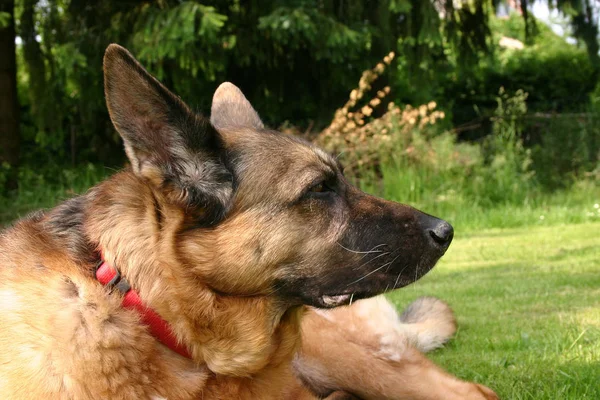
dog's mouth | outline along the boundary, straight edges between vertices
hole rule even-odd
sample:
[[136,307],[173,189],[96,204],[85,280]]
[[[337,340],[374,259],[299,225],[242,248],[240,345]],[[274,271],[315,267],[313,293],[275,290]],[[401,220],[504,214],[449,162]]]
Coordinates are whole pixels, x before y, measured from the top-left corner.
[[348,304],[352,298],[352,294],[340,294],[336,295],[324,295],[319,298],[319,302],[326,307],[336,307],[342,305]]
[[288,301],[300,303],[311,307],[326,309],[349,305],[356,301],[372,297],[410,285],[427,273],[434,265],[438,257],[434,259],[422,259],[411,268],[403,264],[400,272],[392,271],[377,271],[373,273],[366,272],[359,275],[347,276],[329,274],[325,282],[317,277],[303,278],[276,282],[277,293]]
[[352,304],[353,301],[355,301],[366,298],[371,297],[378,293],[356,292],[350,292],[352,293],[329,294],[325,294],[320,296],[315,300],[314,300],[312,306],[320,308],[334,308],[339,306]]
[[386,292],[404,287],[413,283],[419,278],[415,276],[407,276],[402,275],[393,277],[393,280],[388,279],[372,281],[367,287],[356,287],[351,290],[346,289],[339,292],[333,292],[320,295],[314,297],[308,302],[311,306],[319,308],[334,308],[340,306],[352,304],[355,301],[375,296]]

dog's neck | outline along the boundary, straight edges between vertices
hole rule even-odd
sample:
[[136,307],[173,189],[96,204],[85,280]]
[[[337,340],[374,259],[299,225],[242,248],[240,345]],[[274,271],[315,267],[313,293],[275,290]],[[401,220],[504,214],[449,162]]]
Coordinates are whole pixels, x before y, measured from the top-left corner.
[[[87,196],[87,201],[94,202],[95,215],[86,215],[86,232],[91,241],[99,244],[108,263],[119,266],[120,270],[145,303],[169,323],[176,337],[186,345],[194,361],[199,364],[205,365],[216,374],[240,376],[248,376],[271,365],[276,365],[292,358],[299,343],[300,319],[303,312],[302,307],[290,307],[269,296],[238,297],[218,294],[192,274],[189,267],[180,265],[179,256],[173,246],[174,239],[179,232],[182,215],[174,210],[163,209],[159,227],[157,220],[154,195],[145,183],[131,173],[121,173],[118,179],[110,179],[92,190]],[[119,189],[126,178],[129,189],[120,193]]]

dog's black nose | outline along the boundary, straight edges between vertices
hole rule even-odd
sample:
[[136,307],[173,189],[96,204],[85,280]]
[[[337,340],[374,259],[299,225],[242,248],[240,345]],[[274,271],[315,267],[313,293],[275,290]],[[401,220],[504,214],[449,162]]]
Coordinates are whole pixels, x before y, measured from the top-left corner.
[[420,219],[422,226],[432,246],[444,250],[449,246],[453,238],[454,232],[453,227],[449,223],[445,221],[423,213]]
[[431,236],[434,240],[436,242],[441,246],[446,247],[450,244],[453,238],[454,232],[453,228],[448,222],[440,220],[440,222],[433,228],[429,232]]

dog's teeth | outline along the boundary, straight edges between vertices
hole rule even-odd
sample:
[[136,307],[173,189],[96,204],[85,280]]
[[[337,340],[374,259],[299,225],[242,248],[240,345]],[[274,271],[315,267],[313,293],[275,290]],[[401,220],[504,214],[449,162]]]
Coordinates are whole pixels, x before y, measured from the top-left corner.
[[327,295],[322,296],[323,303],[328,306],[333,306],[341,304],[345,302],[350,298],[350,294],[343,294],[339,295],[335,295],[331,296]]

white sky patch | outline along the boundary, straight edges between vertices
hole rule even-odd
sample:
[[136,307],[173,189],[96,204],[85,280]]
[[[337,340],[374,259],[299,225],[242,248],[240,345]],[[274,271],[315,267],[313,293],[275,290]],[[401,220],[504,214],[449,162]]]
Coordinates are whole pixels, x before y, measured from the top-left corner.
[[576,44],[577,42],[575,38],[571,36],[569,24],[569,18],[558,10],[549,8],[547,2],[538,0],[534,2],[531,12],[536,18],[544,23],[551,28],[553,32],[562,37],[570,44]]

